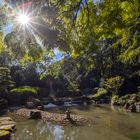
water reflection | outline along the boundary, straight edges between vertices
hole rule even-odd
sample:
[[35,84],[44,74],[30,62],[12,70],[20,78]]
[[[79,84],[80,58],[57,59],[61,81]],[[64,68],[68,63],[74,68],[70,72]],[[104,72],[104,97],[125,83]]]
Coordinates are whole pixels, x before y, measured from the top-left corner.
[[93,108],[89,110],[74,110],[80,114],[81,114],[94,119],[94,123],[87,126],[78,127],[74,126],[67,126],[55,125],[49,122],[45,123],[42,121],[37,121],[31,120],[19,122],[17,122],[17,131],[14,136],[13,134],[13,139],[11,140],[119,140],[140,140],[140,114],[134,114],[123,112],[124,111],[119,109],[113,110],[109,109],[111,108],[100,107],[98,108]]

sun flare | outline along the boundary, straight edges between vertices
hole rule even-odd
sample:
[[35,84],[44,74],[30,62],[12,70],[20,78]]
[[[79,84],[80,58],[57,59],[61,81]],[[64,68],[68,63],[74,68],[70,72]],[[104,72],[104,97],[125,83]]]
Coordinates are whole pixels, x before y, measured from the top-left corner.
[[19,24],[24,25],[28,25],[30,22],[30,17],[28,15],[24,14],[20,14],[16,17],[18,18],[16,19]]

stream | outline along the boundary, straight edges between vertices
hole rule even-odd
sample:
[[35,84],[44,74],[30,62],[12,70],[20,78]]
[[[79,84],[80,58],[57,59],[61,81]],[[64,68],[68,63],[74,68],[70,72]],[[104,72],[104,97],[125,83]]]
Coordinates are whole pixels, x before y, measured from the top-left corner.
[[[112,108],[108,105],[102,105],[100,106],[84,108],[83,107],[75,108],[71,108],[71,111],[76,114],[79,114],[86,117],[90,119],[92,118],[94,120],[93,123],[86,126],[64,126],[50,123],[50,122],[45,123],[41,121],[31,120],[19,120],[15,118],[13,118],[15,122],[16,120],[17,129],[16,133],[12,135],[12,140],[140,140],[140,114],[132,113],[128,113],[121,108]],[[54,110],[57,112],[63,112],[63,110]]]

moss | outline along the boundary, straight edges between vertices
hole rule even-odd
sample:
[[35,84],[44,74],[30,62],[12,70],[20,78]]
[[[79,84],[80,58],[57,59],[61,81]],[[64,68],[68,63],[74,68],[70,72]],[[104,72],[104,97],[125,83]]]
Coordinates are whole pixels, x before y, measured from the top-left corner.
[[5,130],[0,130],[0,137],[6,136],[11,134],[10,133],[10,132]]

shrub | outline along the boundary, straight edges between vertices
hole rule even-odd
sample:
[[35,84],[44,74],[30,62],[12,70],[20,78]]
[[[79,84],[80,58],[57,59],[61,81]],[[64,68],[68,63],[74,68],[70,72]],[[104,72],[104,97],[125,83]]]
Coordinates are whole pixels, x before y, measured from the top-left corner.
[[13,88],[15,89],[10,90],[9,97],[8,98],[10,103],[15,105],[16,104],[25,104],[25,103],[29,97],[37,97],[38,95],[38,88],[26,86],[22,86],[24,87]]
[[113,95],[111,99],[111,104],[114,105],[118,105],[119,96],[117,95]]
[[95,98],[104,98],[109,95],[108,94],[107,90],[103,88],[100,88],[96,91],[98,92],[94,95],[92,96]]
[[115,76],[117,77],[112,77],[106,80],[104,84],[104,87],[110,92],[115,95],[116,94],[117,94],[119,90],[123,83],[124,80],[125,79],[120,76]]
[[10,91],[10,92],[14,93],[12,92],[23,93],[29,92],[30,93],[37,94],[38,92],[38,88],[28,86],[25,86],[21,87],[15,88]]
[[0,110],[5,109],[8,107],[8,102],[6,100],[2,99],[0,99]]
[[118,103],[119,105],[123,106],[128,102],[130,102],[130,94],[123,96],[119,98]]

